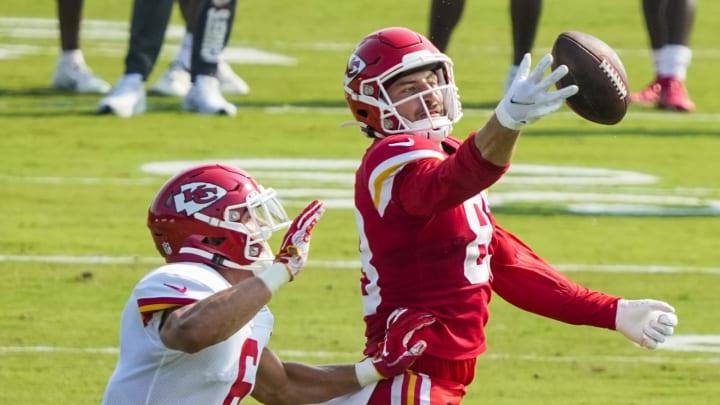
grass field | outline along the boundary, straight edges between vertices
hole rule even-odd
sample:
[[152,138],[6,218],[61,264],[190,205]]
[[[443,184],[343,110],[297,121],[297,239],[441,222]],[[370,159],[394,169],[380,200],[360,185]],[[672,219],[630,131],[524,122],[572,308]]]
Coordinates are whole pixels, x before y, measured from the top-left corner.
[[[330,208],[314,234],[313,253],[307,271],[272,300],[276,326],[271,345],[284,359],[320,363],[357,360],[363,343],[356,233],[351,206],[353,169],[368,143],[356,130],[338,127],[351,118],[345,107],[341,85],[345,63],[355,43],[367,33],[386,26],[401,25],[426,32],[428,2],[367,0],[346,2],[241,1],[231,42],[234,67],[252,87],[250,96],[231,98],[240,108],[236,118],[195,116],[180,112],[181,100],[149,97],[147,114],[129,119],[93,115],[98,96],[59,93],[48,89],[58,50],[54,3],[11,1],[3,3],[0,30],[0,186],[5,191],[0,203],[0,309],[0,404],[97,404],[116,362],[120,313],[133,284],[159,262],[144,224],[147,207],[159,186],[179,167],[200,160],[221,160],[242,166],[267,185],[279,190],[291,215],[312,198],[323,198]],[[490,350],[480,358],[466,404],[713,404],[720,398],[720,283],[720,112],[717,31],[720,21],[720,3],[701,2],[692,39],[694,57],[687,84],[699,110],[688,115],[632,106],[623,123],[608,127],[586,122],[566,109],[528,128],[521,139],[511,172],[489,193],[499,222],[522,237],[544,257],[583,285],[630,298],[658,297],[675,305],[681,322],[669,347],[656,351],[639,350],[616,332],[564,325],[521,312],[496,297],[488,330]],[[482,124],[497,103],[510,58],[507,2],[468,2],[465,17],[449,45],[466,115],[454,132],[460,138]],[[617,49],[627,69],[632,90],[639,90],[651,79],[652,71],[639,1],[546,1],[533,58],[548,51],[557,32],[579,29],[601,37]],[[86,1],[83,45],[86,58],[96,72],[113,83],[122,72],[131,1]],[[157,78],[171,60],[182,26],[176,11],[166,47],[150,82]],[[282,64],[250,63],[244,55],[249,48],[280,57]]]

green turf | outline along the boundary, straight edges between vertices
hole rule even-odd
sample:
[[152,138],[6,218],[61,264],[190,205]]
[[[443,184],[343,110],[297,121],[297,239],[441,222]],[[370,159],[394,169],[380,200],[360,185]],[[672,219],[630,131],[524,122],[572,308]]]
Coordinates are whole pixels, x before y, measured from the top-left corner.
[[[93,115],[99,96],[58,93],[47,88],[57,55],[57,39],[13,35],[7,24],[0,31],[0,50],[32,45],[37,51],[0,62],[0,185],[5,192],[0,204],[0,278],[4,287],[0,300],[0,404],[98,404],[115,362],[120,312],[134,283],[158,262],[144,223],[148,203],[167,176],[143,172],[140,165],[156,161],[266,158],[359,159],[368,143],[355,128],[339,128],[350,116],[344,106],[341,77],[352,46],[364,35],[383,26],[402,25],[426,32],[428,2],[370,0],[281,2],[241,2],[230,45],[252,47],[295,58],[295,66],[234,64],[253,89],[249,96],[231,98],[239,107],[237,118],[200,117],[180,112],[180,100],[149,97],[149,113],[129,119]],[[610,127],[585,122],[566,109],[524,130],[514,161],[517,167],[528,164],[607,169],[654,176],[655,183],[635,184],[532,186],[503,180],[490,191],[491,198],[518,191],[586,193],[651,198],[655,207],[684,210],[680,215],[643,215],[571,214],[568,201],[521,201],[495,205],[496,219],[529,243],[551,263],[581,266],[568,276],[589,287],[632,298],[653,297],[673,302],[680,316],[679,335],[717,335],[718,276],[719,256],[720,218],[711,203],[720,199],[720,98],[716,98],[720,4],[704,1],[699,7],[692,43],[695,53],[687,84],[698,109],[694,114],[672,114],[632,105],[624,122]],[[720,396],[717,343],[700,352],[647,351],[636,348],[615,332],[563,325],[519,311],[495,297],[488,332],[490,350],[480,358],[465,404],[711,404]],[[357,240],[352,210],[332,207],[315,230],[311,265],[296,282],[284,288],[270,303],[277,320],[271,346],[285,359],[316,363],[357,360],[363,343],[358,273],[354,268],[331,269],[318,264],[330,260],[357,261]],[[470,2],[450,46],[466,115],[454,132],[461,137],[483,124],[499,97],[510,57],[507,2]],[[582,29],[604,39],[619,51],[635,91],[651,80],[651,66],[639,1],[563,1],[546,2],[533,55],[535,60],[548,51],[557,32]],[[350,182],[314,179],[303,183],[264,172],[259,180],[282,191],[310,187],[309,194],[285,199],[291,215],[312,197],[339,202],[352,191]],[[82,38],[87,60],[96,72],[113,83],[121,74],[126,41],[86,37]],[[85,19],[127,23],[131,1],[86,1]],[[55,17],[53,2],[10,2],[3,4],[2,17]],[[129,264],[70,264],[21,261],[51,256],[128,258]],[[596,264],[610,266],[673,266],[679,273],[604,272],[583,267]],[[158,77],[173,55],[165,51],[150,81]],[[335,174],[352,175],[352,169],[337,168]],[[177,11],[172,23],[181,24]],[[510,172],[509,181],[522,175]]]

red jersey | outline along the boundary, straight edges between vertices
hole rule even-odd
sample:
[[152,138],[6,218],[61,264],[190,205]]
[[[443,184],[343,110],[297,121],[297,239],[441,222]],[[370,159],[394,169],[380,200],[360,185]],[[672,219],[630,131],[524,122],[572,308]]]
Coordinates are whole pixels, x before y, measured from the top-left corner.
[[[424,357],[459,363],[454,368],[469,368],[461,362],[475,358],[486,349],[484,328],[488,320],[488,307],[493,289],[510,302],[527,310],[567,322],[614,328],[615,298],[577,286],[547,264],[518,239],[495,224],[484,191],[498,180],[509,168],[496,166],[484,159],[474,145],[473,134],[465,143],[449,137],[441,144],[411,135],[397,135],[375,141],[367,151],[356,174],[355,193],[356,220],[359,233],[363,277],[361,281],[367,340],[365,354],[373,355],[384,337],[386,318],[397,307],[407,306],[429,311],[438,318],[436,323],[419,331],[414,338],[426,340],[428,345]],[[438,377],[458,381],[458,375],[439,375],[415,369]],[[466,384],[473,378],[466,374],[460,381]],[[432,365],[420,359],[416,365]]]

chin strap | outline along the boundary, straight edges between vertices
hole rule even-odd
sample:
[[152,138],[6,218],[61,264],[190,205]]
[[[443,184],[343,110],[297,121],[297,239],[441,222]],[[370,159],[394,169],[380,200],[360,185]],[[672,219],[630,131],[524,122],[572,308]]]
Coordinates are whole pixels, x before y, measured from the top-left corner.
[[357,121],[348,121],[340,124],[340,128],[352,127],[353,126],[358,126],[364,129],[365,127],[366,129],[367,125],[361,122]]
[[197,248],[189,247],[182,247],[179,251],[180,254],[189,254],[198,256],[211,261],[212,263],[235,270],[242,270],[251,271],[255,274],[259,274],[268,268],[262,261],[257,261],[250,265],[241,265],[234,262],[221,255],[208,252]]
[[367,137],[375,139],[382,139],[386,136],[382,134],[370,127],[366,124],[358,121],[347,121],[349,122],[344,122],[340,124],[340,128],[345,128],[353,126],[360,126],[361,130]]

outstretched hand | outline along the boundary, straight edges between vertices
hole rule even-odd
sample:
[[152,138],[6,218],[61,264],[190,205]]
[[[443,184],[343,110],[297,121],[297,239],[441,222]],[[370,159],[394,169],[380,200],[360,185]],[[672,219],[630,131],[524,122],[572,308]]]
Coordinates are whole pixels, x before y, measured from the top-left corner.
[[311,234],[313,228],[323,214],[324,210],[322,202],[318,200],[314,200],[294,219],[284,237],[278,254],[276,255],[275,262],[283,263],[286,267],[292,279],[301,271],[307,260],[309,253]]
[[567,99],[577,93],[579,89],[576,85],[571,85],[555,91],[548,91],[554,84],[568,73],[567,65],[560,65],[550,73],[547,77],[543,78],[545,73],[552,63],[553,59],[552,54],[546,54],[530,73],[531,57],[527,52],[523,58],[515,78],[510,87],[496,108],[495,114],[498,120],[504,127],[518,131],[523,125],[529,124],[559,109]]
[[678,319],[673,307],[667,303],[660,301],[650,299],[636,300],[629,300],[619,299],[616,317],[616,330],[632,341],[643,347],[650,349],[656,349],[658,345],[666,341],[667,337],[672,336],[674,332],[674,328],[678,323]]

